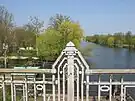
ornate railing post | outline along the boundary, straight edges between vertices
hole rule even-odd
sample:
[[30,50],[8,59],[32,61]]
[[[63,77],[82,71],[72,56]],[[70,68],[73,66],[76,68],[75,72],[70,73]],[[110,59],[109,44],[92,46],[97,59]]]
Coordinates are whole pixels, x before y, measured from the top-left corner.
[[[65,101],[66,98],[67,100],[68,101],[74,101],[75,99],[75,95],[77,101],[79,101],[80,97],[79,99],[79,95],[81,92],[81,101],[83,101],[84,91],[84,86],[85,70],[86,68],[89,69],[89,67],[88,65],[82,56],[80,52],[76,49],[74,44],[71,42],[67,43],[67,44],[65,48],[61,53],[61,54],[57,59],[53,65],[52,68],[56,68],[57,70],[57,78],[56,78],[58,81],[58,101],[61,101],[61,95],[63,96],[63,101]],[[87,85],[87,93],[90,93],[88,92],[89,88],[89,85]],[[89,77],[87,77],[87,82],[89,81]],[[87,94],[87,100],[89,95],[90,94]],[[63,94],[61,94],[62,89],[63,90]],[[66,94],[66,90],[67,92],[67,97],[65,96]],[[61,81],[62,79],[64,81],[62,81],[63,83],[61,83]],[[67,81],[67,86],[66,84]],[[64,86],[66,85],[67,87]],[[60,85],[62,84],[62,86]],[[75,94],[76,91],[76,95]]]
[[68,44],[67,45],[67,46],[65,50],[67,49],[67,53],[68,57],[67,59],[68,67],[68,74],[67,72],[68,76],[67,80],[68,84],[67,86],[68,90],[68,93],[67,98],[68,96],[68,101],[74,101],[74,55],[75,51],[74,44],[70,43]]

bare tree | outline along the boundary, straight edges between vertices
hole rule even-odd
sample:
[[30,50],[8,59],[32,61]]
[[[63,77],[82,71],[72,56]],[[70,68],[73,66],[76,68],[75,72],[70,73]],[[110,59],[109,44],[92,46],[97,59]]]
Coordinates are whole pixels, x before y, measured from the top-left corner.
[[2,44],[5,43],[9,45],[10,46],[11,46],[13,37],[14,36],[10,34],[12,34],[13,22],[13,15],[10,13],[8,11],[5,7],[0,5],[0,38],[1,52],[3,51],[2,48]]
[[[25,25],[24,26],[25,29],[35,33],[35,36],[36,38],[35,39],[37,39],[39,33],[42,32],[44,26],[44,21],[41,21],[38,17],[32,17],[30,16],[29,23]],[[38,49],[36,44],[36,51],[37,51],[37,55],[38,55]],[[34,42],[37,43],[37,42]],[[37,41],[35,40],[35,41]]]

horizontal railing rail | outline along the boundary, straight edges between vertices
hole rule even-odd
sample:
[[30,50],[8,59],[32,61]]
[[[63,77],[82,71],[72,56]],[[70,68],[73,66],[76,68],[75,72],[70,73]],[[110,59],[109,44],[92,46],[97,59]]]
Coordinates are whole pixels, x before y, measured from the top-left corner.
[[0,69],[0,73],[50,73],[55,74],[56,72],[56,70],[54,69]]
[[135,74],[135,69],[89,69],[88,71],[87,69],[85,73],[88,75],[99,74]]

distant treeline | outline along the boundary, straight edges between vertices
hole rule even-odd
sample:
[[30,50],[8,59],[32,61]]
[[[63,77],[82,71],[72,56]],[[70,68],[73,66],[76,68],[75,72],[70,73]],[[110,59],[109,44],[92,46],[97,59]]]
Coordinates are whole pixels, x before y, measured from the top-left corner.
[[112,47],[120,47],[127,48],[132,49],[130,48],[135,49],[135,35],[133,35],[131,31],[126,32],[128,33],[121,33],[123,32],[114,33],[112,36],[111,34],[105,35],[100,35],[86,36],[86,41],[98,44],[107,46]]

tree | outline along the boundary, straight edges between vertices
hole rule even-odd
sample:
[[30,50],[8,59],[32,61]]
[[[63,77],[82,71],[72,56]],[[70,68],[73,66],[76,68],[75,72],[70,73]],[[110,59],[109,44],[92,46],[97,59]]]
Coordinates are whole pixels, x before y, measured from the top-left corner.
[[33,32],[26,30],[25,29],[21,27],[18,27],[14,29],[14,31],[16,38],[16,44],[18,48],[21,47],[35,47],[35,43],[36,45],[35,41],[36,39],[35,38],[35,34]]
[[114,46],[114,42],[115,38],[113,37],[109,37],[107,41],[108,45],[108,46],[113,47]]
[[134,50],[135,48],[135,36],[133,36],[132,39],[132,43]]
[[44,21],[41,21],[38,17],[34,16],[35,17],[30,16],[28,24],[24,25],[24,27],[25,29],[35,33],[36,34],[40,34],[38,33],[42,32],[44,25]]
[[39,56],[44,59],[47,60],[54,60],[58,57],[60,50],[61,52],[61,48],[60,44],[61,46],[59,39],[60,41],[61,37],[58,31],[57,31],[53,29],[47,29],[46,31],[37,38],[37,45],[39,50],[38,50],[39,52]]
[[60,24],[62,25],[59,25],[58,31],[59,31],[62,37],[61,36],[61,41],[62,45],[61,43],[62,48],[64,48],[66,44],[70,41],[71,41],[76,45],[74,46],[79,47],[81,41],[83,37],[83,31],[80,26],[79,23],[72,22],[68,21],[64,21],[64,22]]
[[49,21],[49,28],[55,28],[53,29],[58,30],[59,24],[60,26],[62,22],[63,23],[65,21],[69,21],[70,23],[71,20],[69,16],[64,16],[61,14],[56,14],[56,15],[51,17]]
[[114,45],[117,46],[122,46],[124,41],[123,39],[124,39],[123,35],[124,36],[122,32],[119,32],[114,34],[114,40],[115,38],[114,43]]
[[0,45],[1,55],[3,52],[2,46],[4,42],[5,43],[9,46],[12,46],[13,42],[12,41],[14,37],[15,36],[11,34],[14,34],[12,33],[13,23],[13,15],[10,13],[8,11],[4,6],[0,6]]
[[[83,31],[80,25],[79,24],[79,23],[74,22],[68,19],[67,20],[65,19],[69,17],[63,16],[59,16],[55,15],[57,16],[55,20],[53,16],[53,19],[54,23],[52,25],[48,24],[50,25],[44,33],[39,36],[38,41],[37,39],[38,45],[39,53],[41,57],[43,56],[47,59],[49,56],[49,59],[55,59],[55,57],[58,57],[62,50],[63,49],[65,48],[66,44],[70,41],[71,41],[77,46],[75,47],[79,47],[81,40],[83,37]],[[57,20],[58,19],[60,20]]]
[[130,49],[132,42],[132,33],[129,31],[128,31],[125,36],[126,42],[129,46]]
[[[43,30],[44,25],[44,21],[41,21],[38,17],[34,16],[35,17],[30,16],[29,21],[29,23],[25,25],[24,24],[24,28],[28,31],[35,33],[36,41],[35,39],[36,43],[37,45],[37,40],[38,34],[42,32]],[[38,55],[38,49],[36,44],[37,57]]]

